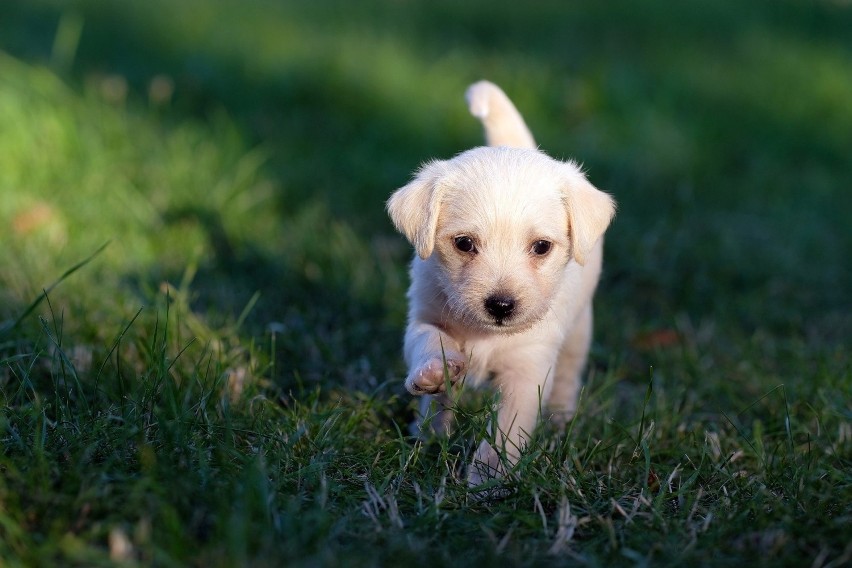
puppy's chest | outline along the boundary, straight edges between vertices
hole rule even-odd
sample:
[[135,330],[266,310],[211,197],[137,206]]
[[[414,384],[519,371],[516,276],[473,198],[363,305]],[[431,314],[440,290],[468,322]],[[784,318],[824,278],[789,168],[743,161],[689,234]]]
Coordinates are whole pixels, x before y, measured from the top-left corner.
[[507,346],[488,341],[468,341],[463,346],[464,353],[468,358],[468,368],[466,378],[466,382],[470,385],[476,387],[485,386],[493,382],[496,377],[500,374],[500,367],[499,362],[500,356],[507,347]]
[[489,369],[488,362],[481,357],[469,355],[469,364],[465,380],[468,385],[475,387],[481,387],[492,383],[496,375],[496,371]]

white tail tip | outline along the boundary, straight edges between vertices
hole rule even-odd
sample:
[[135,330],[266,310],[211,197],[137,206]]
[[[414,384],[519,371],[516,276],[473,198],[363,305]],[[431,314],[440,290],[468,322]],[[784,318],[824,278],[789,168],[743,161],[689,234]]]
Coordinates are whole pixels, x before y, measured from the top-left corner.
[[536,148],[535,142],[522,117],[506,94],[497,85],[485,80],[472,84],[467,90],[465,96],[470,113],[482,122],[485,132],[486,143],[490,146],[504,146],[524,148]]

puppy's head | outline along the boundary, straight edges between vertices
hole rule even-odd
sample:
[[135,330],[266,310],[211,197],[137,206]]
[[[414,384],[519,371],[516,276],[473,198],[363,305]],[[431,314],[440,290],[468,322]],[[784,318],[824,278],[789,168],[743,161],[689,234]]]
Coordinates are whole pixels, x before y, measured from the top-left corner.
[[614,202],[609,196],[593,187],[574,163],[556,161],[537,150],[483,147],[467,151],[450,160],[426,163],[409,184],[396,191],[388,202],[388,210],[395,225],[413,244],[419,256],[435,267],[437,281],[445,295],[451,316],[460,324],[485,331],[512,333],[526,329],[544,316],[567,263],[573,260],[582,265],[614,215]]

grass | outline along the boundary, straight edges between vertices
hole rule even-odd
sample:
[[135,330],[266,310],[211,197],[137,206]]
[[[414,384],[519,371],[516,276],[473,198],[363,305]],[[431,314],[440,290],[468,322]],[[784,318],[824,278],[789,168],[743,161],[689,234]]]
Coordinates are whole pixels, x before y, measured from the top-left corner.
[[[609,1],[583,7],[548,1],[521,12],[509,2],[197,2],[5,2],[0,5],[0,516],[0,565],[329,565],[465,564],[842,566],[849,563],[848,527],[852,517],[852,288],[848,141],[852,10],[839,3],[758,2],[726,4]],[[479,500],[465,488],[463,469],[488,420],[488,394],[463,400],[459,428],[449,439],[414,440],[406,432],[415,404],[402,388],[407,246],[386,220],[382,202],[426,158],[447,156],[480,142],[480,132],[460,101],[465,85],[484,76],[504,86],[518,103],[545,150],[583,161],[594,183],[617,197],[620,212],[607,237],[607,262],[596,305],[596,338],[580,411],[566,432],[538,431],[501,500]]]

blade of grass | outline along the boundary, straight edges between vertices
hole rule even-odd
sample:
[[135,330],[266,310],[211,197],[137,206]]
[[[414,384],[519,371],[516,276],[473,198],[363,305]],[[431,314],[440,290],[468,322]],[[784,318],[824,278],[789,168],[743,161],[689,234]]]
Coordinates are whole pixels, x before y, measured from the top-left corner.
[[42,292],[14,322],[5,326],[0,327],[0,334],[9,332],[17,328],[25,318],[29,316],[41,303],[53,289],[73,274],[88,264],[95,258],[109,245],[111,241],[107,241],[88,257],[73,266],[67,270],[55,281]]

